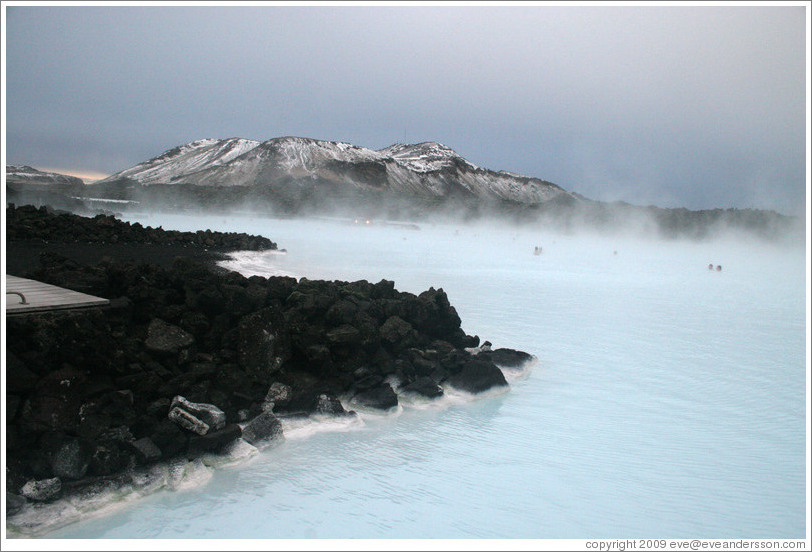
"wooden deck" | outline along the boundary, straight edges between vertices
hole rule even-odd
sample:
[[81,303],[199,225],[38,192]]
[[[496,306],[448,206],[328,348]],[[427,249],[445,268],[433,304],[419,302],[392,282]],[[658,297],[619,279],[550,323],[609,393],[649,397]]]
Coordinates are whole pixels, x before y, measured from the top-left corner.
[[5,295],[7,315],[70,309],[81,309],[109,305],[109,300],[24,278],[6,275],[6,284]]

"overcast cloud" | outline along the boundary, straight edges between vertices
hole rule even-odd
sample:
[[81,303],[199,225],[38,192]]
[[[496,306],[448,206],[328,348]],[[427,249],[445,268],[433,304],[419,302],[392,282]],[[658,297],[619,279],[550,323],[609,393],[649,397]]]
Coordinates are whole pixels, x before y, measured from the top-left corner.
[[378,150],[396,142],[441,141],[478,166],[542,178],[595,199],[691,208],[760,207],[801,215],[805,201],[806,70],[805,49],[806,15],[804,6],[727,7],[442,6],[46,7],[6,6],[6,163],[111,174],[193,139],[241,137],[260,140],[289,135],[348,142]]

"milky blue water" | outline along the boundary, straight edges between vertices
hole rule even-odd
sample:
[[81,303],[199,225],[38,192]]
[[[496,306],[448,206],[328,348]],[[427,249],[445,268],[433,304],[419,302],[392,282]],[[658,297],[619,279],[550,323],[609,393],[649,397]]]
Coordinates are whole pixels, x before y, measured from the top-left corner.
[[[459,397],[434,404],[407,405],[394,416],[362,415],[358,422],[289,427],[285,443],[219,469],[202,468],[185,489],[162,490],[43,535],[54,538],[628,538],[804,538],[806,531],[806,275],[804,247],[777,247],[723,240],[703,243],[640,241],[616,237],[568,236],[527,229],[420,224],[420,229],[373,224],[213,216],[152,215],[128,218],[166,229],[244,231],[268,236],[288,252],[239,254],[228,266],[247,274],[290,274],[299,277],[348,280],[394,280],[397,289],[417,293],[431,286],[443,288],[460,315],[464,330],[500,346],[527,350],[539,359],[526,374],[512,375],[510,391],[470,400]],[[722,272],[708,271],[708,264],[722,265]]]

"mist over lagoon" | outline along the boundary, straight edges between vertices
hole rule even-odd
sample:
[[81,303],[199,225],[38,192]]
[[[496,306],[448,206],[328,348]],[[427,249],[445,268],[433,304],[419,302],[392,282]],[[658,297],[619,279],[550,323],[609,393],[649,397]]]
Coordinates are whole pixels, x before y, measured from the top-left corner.
[[[731,538],[809,539],[809,47],[809,6],[802,2],[756,5],[440,4],[254,3],[243,5],[40,5],[26,1],[3,4],[5,273],[92,295],[107,307],[30,314],[32,305],[5,303],[4,414],[5,549],[39,546],[119,548],[103,539],[174,539],[168,548],[248,545],[279,548],[258,539],[496,539],[456,544],[466,548],[545,547],[544,539]],[[26,301],[22,289],[7,289],[7,299]]]
[[247,275],[290,275],[315,279],[392,279],[398,289],[417,293],[431,286],[443,288],[460,314],[465,332],[489,337],[494,346],[515,346],[536,355],[539,362],[511,382],[509,392],[467,401],[407,405],[395,416],[366,415],[359,426],[328,425],[302,428],[282,445],[206,475],[197,486],[175,492],[162,491],[101,517],[80,522],[43,536],[83,538],[570,538],[623,536],[743,538],[803,538],[805,531],[805,258],[803,248],[723,238],[700,242],[633,239],[629,237],[545,233],[534,229],[486,225],[386,225],[374,220],[277,219],[233,215],[127,214],[124,219],[175,230],[207,229],[259,233],[273,239],[285,252],[239,253],[222,265]]

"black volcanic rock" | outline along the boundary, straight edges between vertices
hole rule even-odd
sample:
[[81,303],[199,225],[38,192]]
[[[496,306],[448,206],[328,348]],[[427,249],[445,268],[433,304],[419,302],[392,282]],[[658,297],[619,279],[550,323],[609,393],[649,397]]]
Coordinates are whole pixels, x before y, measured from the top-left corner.
[[255,445],[264,441],[271,441],[283,438],[283,432],[280,421],[270,412],[264,412],[257,416],[243,427],[242,438],[250,444]]
[[87,473],[91,457],[91,451],[86,444],[75,438],[69,438],[55,451],[51,459],[51,465],[54,475],[62,479],[79,479]]
[[[116,300],[110,308],[43,313],[7,317],[7,472],[8,492],[19,494],[26,481],[83,481],[89,477],[112,477],[135,465],[197,456],[222,449],[241,435],[242,422],[251,441],[277,437],[276,415],[348,415],[339,398],[350,398],[359,405],[386,410],[399,404],[390,377],[403,383],[403,390],[433,397],[445,381],[473,393],[506,384],[497,366],[484,358],[471,357],[458,343],[478,340],[463,333],[459,317],[443,291],[431,289],[419,295],[396,290],[391,280],[372,283],[253,277],[218,271],[182,257],[164,266],[111,257],[95,263],[48,253],[29,274],[44,282],[69,287],[79,284],[91,294]],[[177,395],[199,404],[216,405],[225,426],[198,436],[168,419]],[[20,223],[30,225],[44,241],[57,238],[65,221],[47,210],[19,208],[10,219],[10,227],[20,236]],[[122,227],[105,217],[77,222],[83,224]],[[76,243],[91,252],[98,245]],[[214,309],[211,302],[215,296],[224,300]],[[186,237],[196,241],[197,232]]]
[[238,424],[230,424],[219,430],[203,435],[191,435],[189,443],[189,449],[192,454],[198,454],[206,452],[217,452],[223,449],[227,445],[231,443],[242,435],[242,430]]
[[143,437],[143,438],[133,441],[131,445],[135,453],[136,458],[139,463],[144,464],[153,463],[160,459],[162,455],[161,451],[155,443],[148,437]]
[[194,342],[194,338],[189,334],[180,328],[164,321],[158,318],[154,318],[150,323],[147,330],[147,337],[144,343],[148,351],[161,355],[175,355],[183,349],[190,347]]
[[533,356],[525,352],[504,348],[500,348],[493,350],[479,352],[477,356],[488,359],[496,365],[508,368],[514,368],[519,367],[528,362],[533,360]]
[[426,376],[419,376],[416,380],[409,384],[404,386],[399,390],[402,392],[415,394],[430,398],[436,398],[442,396],[444,393],[443,389],[432,379]]
[[381,339],[385,345],[393,351],[399,351],[407,349],[415,345],[418,338],[418,334],[410,324],[398,316],[394,315],[388,317],[380,329],[380,333]]
[[136,222],[131,224],[120,220],[110,215],[101,214],[91,218],[64,212],[55,213],[44,207],[37,208],[29,205],[19,206],[9,206],[6,210],[6,240],[43,240],[63,242],[71,242],[133,244],[180,245],[206,247],[218,250],[256,250],[277,249],[276,244],[267,238],[238,233],[223,233],[209,231],[183,232],[158,228],[145,227]]
[[495,364],[488,360],[473,357],[467,362],[458,373],[454,374],[448,378],[447,383],[456,388],[471,393],[479,393],[495,387],[499,387],[508,386],[503,374]]
[[387,383],[383,383],[378,386],[361,392],[355,395],[352,400],[359,405],[369,408],[384,410],[388,410],[395,407],[399,404],[397,396],[391,386]]

